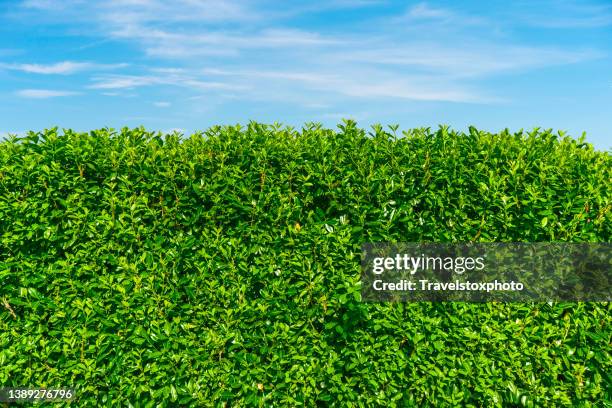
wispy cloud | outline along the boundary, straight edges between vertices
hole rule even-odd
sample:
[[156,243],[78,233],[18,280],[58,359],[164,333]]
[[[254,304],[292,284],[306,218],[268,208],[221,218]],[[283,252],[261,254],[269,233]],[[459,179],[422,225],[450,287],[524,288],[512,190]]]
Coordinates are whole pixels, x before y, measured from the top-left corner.
[[157,107],[162,108],[170,107],[171,105],[171,103],[166,101],[157,101],[152,104]]
[[45,10],[62,8],[66,6],[66,2],[61,2],[56,1],[52,0],[24,0],[21,4],[22,7],[27,8],[43,9]]
[[465,48],[453,47],[452,44],[444,45],[432,42],[403,45],[399,44],[394,47],[381,47],[374,49],[338,52],[333,58],[341,60],[379,65],[401,66],[418,68],[432,74],[439,73],[451,78],[475,77],[517,71],[522,71],[550,66],[571,64],[603,57],[603,53],[592,49],[572,51],[554,48],[508,45],[495,45],[480,41],[470,41],[464,40]]
[[77,92],[61,90],[37,89],[25,89],[16,91],[16,95],[23,98],[40,99],[45,99],[59,97],[63,97],[77,95]]
[[495,100],[472,89],[448,82],[438,77],[420,76],[411,76],[403,74],[387,74],[365,70],[353,70],[349,73],[338,73],[328,69],[315,72],[285,71],[271,70],[241,70],[235,71],[213,70],[204,70],[208,75],[228,77],[227,76],[237,77],[237,83],[259,83],[258,87],[249,94],[261,99],[265,95],[273,98],[277,97],[288,89],[300,89],[299,93],[305,94],[315,91],[320,94],[339,95],[361,99],[384,98],[392,98],[421,101],[472,102],[490,102]]
[[520,24],[525,24],[533,27],[549,29],[597,29],[612,26],[612,4],[608,1],[602,2],[583,0],[565,0],[561,1],[553,0],[544,0],[543,2],[533,3],[529,3],[517,10],[509,8],[507,18]]
[[158,77],[142,75],[111,75],[109,76],[94,77],[93,79],[94,83],[88,87],[91,89],[131,89],[144,86],[148,86],[163,83]]
[[106,75],[93,78],[93,83],[87,87],[93,89],[111,90],[128,89],[157,85],[186,87],[194,89],[204,90],[209,89],[232,90],[241,90],[245,87],[218,81],[206,81],[194,76],[170,71],[166,74],[160,73],[156,74],[136,75]]
[[[556,47],[513,40],[509,37],[489,38],[498,23],[494,17],[468,12],[454,4],[442,7],[432,1],[397,7],[394,16],[383,14],[358,22],[368,30],[335,30],[334,26],[295,24],[295,15],[348,8],[355,9],[391,3],[385,0],[362,0],[296,1],[295,6],[279,7],[270,0],[181,0],[171,3],[160,0],[115,0],[101,1],[67,0],[60,2],[45,0],[28,0],[23,3],[23,10],[43,10],[59,19],[71,19],[90,28],[101,39],[130,45],[140,51],[140,56],[147,58],[147,66],[132,66],[130,72],[94,72],[85,88],[98,90],[109,96],[140,88],[179,87],[194,93],[186,98],[213,94],[221,101],[238,91],[242,99],[275,101],[286,100],[304,108],[314,95],[332,110],[329,100],[350,100],[371,101],[385,99],[463,103],[493,103],[505,100],[477,81],[495,76],[520,73],[553,66],[578,63],[602,57],[602,52],[594,49]],[[66,74],[91,70],[104,70],[125,67],[87,62],[65,61],[53,64],[11,64],[3,68],[38,74]],[[581,18],[596,18],[596,11],[607,13],[607,7],[579,12]],[[151,102],[155,107],[167,107],[170,101]],[[163,67],[170,60],[177,66]]]
[[165,135],[168,134],[178,133],[181,134],[188,134],[188,131],[182,128],[176,128],[176,127],[174,128],[164,129],[160,132]]
[[291,8],[281,10],[278,8],[272,11],[268,10],[265,15],[269,18],[273,18],[280,19],[290,17],[301,16],[309,14],[313,14],[331,12],[341,10],[350,10],[370,8],[387,5],[391,2],[388,0],[325,0],[321,1],[312,1],[300,2],[294,1]]
[[25,63],[17,64],[12,64],[0,63],[0,69],[16,70],[28,73],[48,75],[66,75],[88,70],[110,70],[125,67],[129,64],[101,64],[86,62],[63,61],[61,62],[50,64],[29,64]]
[[612,14],[603,14],[605,15],[574,17],[563,17],[543,19],[526,19],[532,25],[544,28],[575,29],[596,28],[612,26]]
[[258,79],[264,78],[278,80],[285,80],[302,82],[319,83],[323,82],[327,83],[334,80],[341,78],[341,76],[336,74],[324,74],[311,72],[295,71],[269,70],[246,69],[238,70],[205,69],[204,69],[202,72],[207,75],[220,76],[241,77],[245,78]]
[[407,8],[405,13],[390,20],[394,23],[408,23],[412,24],[419,23],[428,24],[430,31],[433,27],[430,24],[435,24],[437,29],[441,26],[453,26],[453,28],[459,28],[469,26],[480,25],[492,27],[494,23],[479,15],[462,13],[450,8],[440,7],[433,6],[426,2],[421,2]]
[[420,3],[408,8],[407,16],[415,18],[436,19],[446,19],[452,17],[454,14],[450,11],[446,9],[433,7],[425,3]]
[[249,2],[243,1],[213,0],[176,0],[172,2],[161,0],[111,0],[99,3],[97,7],[102,18],[117,25],[132,24],[142,24],[159,22],[168,23],[174,22],[179,23],[191,22],[204,23],[211,23],[233,21],[250,21],[258,19],[261,15],[258,9],[250,6]]
[[310,32],[296,29],[274,28],[252,31],[240,31],[230,32],[211,30],[195,30],[190,31],[153,28],[133,24],[121,27],[108,34],[115,38],[138,42],[148,56],[167,58],[191,58],[204,55],[234,57],[239,56],[241,51],[259,49],[283,49],[299,47],[307,47],[314,48],[324,46],[337,46],[343,43],[341,39],[327,37],[315,32]]
[[318,4],[322,7],[329,6],[329,7],[348,8],[355,8],[368,7],[387,4],[388,0],[328,0]]
[[256,10],[250,7],[243,1],[213,0],[176,0],[170,3],[162,0],[107,0],[103,1],[89,0],[23,0],[20,5],[20,9],[25,11],[32,10],[38,10],[45,11],[50,16],[63,20],[79,15],[83,18],[92,17],[99,20],[114,21],[118,26],[131,21],[148,22],[184,22],[189,21],[200,22],[231,21],[249,20],[255,18],[258,14]]
[[320,116],[325,119],[332,119],[336,121],[339,121],[343,119],[349,119],[356,120],[358,119],[357,115],[356,115],[349,113],[326,113]]
[[338,84],[341,91],[348,96],[363,98],[394,98],[418,101],[468,102],[477,103],[492,102],[494,98],[488,98],[477,94],[473,91],[457,89],[459,87],[449,88],[432,86],[432,84],[418,85],[420,84],[405,80],[398,83],[397,81],[387,82],[380,82],[372,84],[364,84],[356,82],[347,82]]

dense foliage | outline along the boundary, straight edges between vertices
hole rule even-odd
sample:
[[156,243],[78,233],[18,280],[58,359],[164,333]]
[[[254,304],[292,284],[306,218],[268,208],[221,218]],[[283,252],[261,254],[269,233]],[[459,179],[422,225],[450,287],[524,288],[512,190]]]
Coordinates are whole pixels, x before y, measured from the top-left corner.
[[301,130],[253,123],[247,126],[218,127],[184,138],[177,134],[163,135],[142,129],[100,130],[84,133],[52,130],[3,141],[0,146],[0,386],[76,387],[79,406],[152,406],[160,405],[299,406],[601,406],[612,399],[611,308],[608,303],[481,304],[459,303],[362,303],[359,295],[360,249],[363,242],[570,241],[611,242],[612,156],[586,143],[547,131],[491,134],[472,128],[465,134],[446,129],[415,129],[396,136],[397,127],[374,126],[369,133],[348,120],[332,131],[310,123]]

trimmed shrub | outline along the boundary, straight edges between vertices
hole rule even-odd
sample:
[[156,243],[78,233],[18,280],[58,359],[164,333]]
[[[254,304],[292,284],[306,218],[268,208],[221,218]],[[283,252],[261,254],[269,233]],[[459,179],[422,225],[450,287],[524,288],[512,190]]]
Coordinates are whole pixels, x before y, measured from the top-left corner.
[[612,158],[608,152],[597,151],[589,144],[547,131],[489,133],[472,128],[465,134],[446,128],[409,130],[398,136],[396,127],[374,126],[369,133],[347,120],[333,130],[309,123],[300,130],[275,125],[217,126],[183,139],[178,133],[163,135],[140,128],[79,133],[54,129],[0,142],[0,385],[7,387],[75,387],[78,406],[392,406],[598,406],[611,399],[611,312],[609,303],[420,303],[370,304],[360,302],[360,246],[365,242],[394,241],[414,242],[523,241],[611,242]]

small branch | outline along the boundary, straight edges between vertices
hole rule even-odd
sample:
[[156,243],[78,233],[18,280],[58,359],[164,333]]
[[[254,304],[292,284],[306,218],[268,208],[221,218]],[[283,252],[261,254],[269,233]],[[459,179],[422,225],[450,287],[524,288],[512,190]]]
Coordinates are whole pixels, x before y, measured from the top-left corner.
[[6,299],[7,298],[2,298],[2,302],[4,307],[8,310],[14,319],[17,319],[17,317],[14,311]]

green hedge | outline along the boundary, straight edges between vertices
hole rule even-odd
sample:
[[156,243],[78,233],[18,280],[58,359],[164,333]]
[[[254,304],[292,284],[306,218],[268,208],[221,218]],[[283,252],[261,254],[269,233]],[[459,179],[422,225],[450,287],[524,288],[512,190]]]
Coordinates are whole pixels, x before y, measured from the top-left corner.
[[395,127],[374,126],[369,133],[347,120],[334,130],[308,123],[302,130],[250,122],[247,126],[214,127],[186,138],[138,129],[100,130],[84,133],[54,129],[0,142],[0,386],[77,387],[77,406],[207,406],[599,406],[611,400],[611,308],[609,303],[482,304],[454,303],[365,304],[359,301],[360,247],[363,242],[570,241],[611,242],[612,160],[609,152],[595,151],[591,145],[548,131],[486,133],[471,127],[466,134],[447,129],[416,129],[398,134]]

